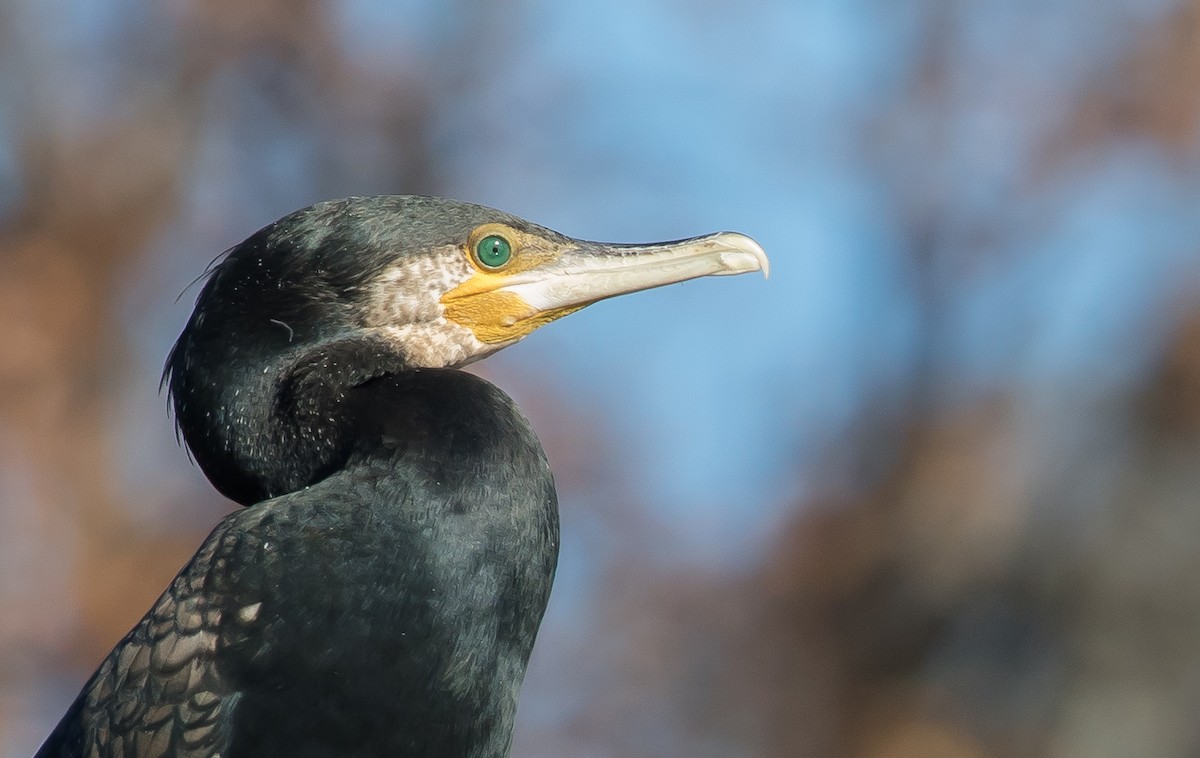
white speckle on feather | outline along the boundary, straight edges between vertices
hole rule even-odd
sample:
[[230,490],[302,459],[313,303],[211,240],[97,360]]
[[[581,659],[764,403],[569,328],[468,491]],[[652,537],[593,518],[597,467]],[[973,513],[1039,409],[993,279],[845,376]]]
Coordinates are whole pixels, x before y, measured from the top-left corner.
[[263,603],[261,601],[243,607],[238,611],[237,616],[242,623],[249,623],[253,621],[257,618]]

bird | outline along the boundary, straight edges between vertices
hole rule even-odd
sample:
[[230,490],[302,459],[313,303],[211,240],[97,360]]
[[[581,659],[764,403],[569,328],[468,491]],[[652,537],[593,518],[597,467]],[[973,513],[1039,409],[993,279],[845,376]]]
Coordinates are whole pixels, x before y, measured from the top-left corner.
[[102,662],[36,755],[51,756],[377,756],[497,758],[509,752],[520,686],[553,583],[559,548],[559,515],[552,472],[536,435],[509,395],[463,367],[521,340],[536,329],[604,298],[709,275],[768,272],[768,256],[753,239],[731,231],[655,244],[608,244],[577,240],[492,208],[431,196],[385,195],[324,201],[293,212],[253,234],[211,265],[184,329],[171,350],[163,374],[179,434],[215,489],[242,507],[222,519],[152,607]]

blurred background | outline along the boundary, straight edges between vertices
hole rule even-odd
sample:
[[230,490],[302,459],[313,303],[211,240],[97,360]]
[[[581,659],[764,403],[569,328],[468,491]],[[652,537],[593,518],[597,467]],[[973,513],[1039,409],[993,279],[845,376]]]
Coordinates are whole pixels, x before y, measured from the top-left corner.
[[500,207],[579,238],[645,242],[732,228],[755,236],[772,255],[773,276],[699,281],[598,305],[541,332],[476,369],[515,395],[543,439],[558,477],[564,519],[560,576],[523,693],[514,756],[854,757],[859,758],[1189,756],[1200,754],[1200,170],[1200,0],[800,0],[635,2],[280,0],[4,0],[0,5],[0,756],[29,756],[106,652],[143,613],[231,503],[216,495],[178,446],[157,379],[166,352],[188,315],[196,289],[184,290],[214,256],[286,212],[323,198],[370,193],[435,193]]

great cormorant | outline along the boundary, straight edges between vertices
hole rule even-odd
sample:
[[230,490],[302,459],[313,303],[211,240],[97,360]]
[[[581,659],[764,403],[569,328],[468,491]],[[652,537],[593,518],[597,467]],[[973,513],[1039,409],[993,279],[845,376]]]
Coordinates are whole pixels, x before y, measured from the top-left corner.
[[520,685],[551,587],[558,552],[558,513],[552,476],[538,439],[509,397],[481,378],[455,369],[520,340],[538,327],[603,298],[693,278],[768,269],[766,255],[753,240],[732,232],[652,245],[611,245],[580,241],[485,207],[429,197],[384,195],[325,202],[292,213],[236,245],[210,272],[188,323],[171,352],[164,373],[183,439],[217,490],[246,507],[224,518],[147,614],[104,660],[37,755],[42,756],[382,756],[480,758],[507,754]]

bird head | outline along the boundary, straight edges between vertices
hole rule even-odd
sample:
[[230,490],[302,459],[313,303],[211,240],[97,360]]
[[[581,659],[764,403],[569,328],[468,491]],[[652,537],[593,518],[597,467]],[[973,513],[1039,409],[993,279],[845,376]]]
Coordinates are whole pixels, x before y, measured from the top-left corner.
[[[576,240],[508,214],[481,206],[419,195],[352,198],[320,203],[287,215],[236,246],[213,267],[197,299],[194,312],[169,357],[164,375],[175,405],[177,422],[192,452],[215,486],[231,498],[246,504],[311,482],[342,445],[336,432],[335,406],[346,390],[389,372],[462,366],[516,342],[543,325],[608,297],[699,277],[769,270],[763,248],[746,236],[729,232],[664,243],[623,245]],[[293,460],[297,444],[315,450],[316,465],[303,465],[281,477],[269,463],[286,451]]]

